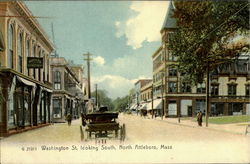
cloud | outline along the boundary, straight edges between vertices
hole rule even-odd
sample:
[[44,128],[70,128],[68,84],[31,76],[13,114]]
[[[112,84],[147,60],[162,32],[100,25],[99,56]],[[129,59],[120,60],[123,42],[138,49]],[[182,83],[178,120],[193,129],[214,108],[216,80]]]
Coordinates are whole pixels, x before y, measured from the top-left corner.
[[95,62],[96,64],[101,66],[105,64],[105,61],[103,57],[99,56],[98,56],[93,59],[94,64]]
[[135,16],[130,17],[129,19],[124,22],[116,21],[115,23],[116,29],[117,27],[116,37],[120,37],[124,35],[126,36],[127,40],[127,45],[133,46],[133,50],[141,47],[143,42],[145,41],[149,42],[160,41],[160,30],[164,20],[167,8],[167,6],[169,2],[161,1],[143,1],[137,2],[139,1],[133,1],[129,9],[137,13],[137,15]]
[[[108,92],[108,96],[114,99],[118,97],[121,97],[127,95],[130,89],[134,87],[134,84],[138,79],[145,78],[144,76],[140,76],[134,79],[128,79],[122,76],[118,75],[114,75],[106,74],[107,75],[97,76],[93,76],[92,79],[92,86],[95,84],[98,84],[98,88],[100,89],[104,89]],[[94,92],[94,88],[92,87],[92,92],[93,90]]]

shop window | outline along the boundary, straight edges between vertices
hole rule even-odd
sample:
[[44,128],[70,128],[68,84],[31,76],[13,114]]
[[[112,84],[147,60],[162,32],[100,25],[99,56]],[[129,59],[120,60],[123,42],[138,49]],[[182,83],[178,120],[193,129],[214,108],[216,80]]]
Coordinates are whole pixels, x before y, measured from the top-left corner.
[[219,85],[217,84],[212,84],[211,87],[211,95],[216,96],[220,95],[219,94]]
[[236,95],[237,85],[235,84],[228,84],[228,95],[231,96],[235,96]]
[[54,74],[54,89],[59,90],[61,89],[61,73],[59,71],[55,71]]
[[197,93],[206,93],[206,90],[205,83],[199,83],[197,86]]
[[8,67],[10,68],[14,68],[13,65],[13,54],[14,56],[13,52],[14,46],[13,47],[13,42],[14,30],[13,25],[9,25],[8,34]]
[[203,100],[197,99],[196,102],[196,112],[197,114],[200,110],[202,113],[205,113],[205,100]]
[[169,82],[169,86],[168,90],[169,88],[169,93],[177,93],[177,83],[175,82]]
[[245,94],[246,96],[250,96],[250,84],[248,84],[244,87],[246,87],[245,91],[246,93]]
[[242,115],[243,107],[243,103],[229,103],[228,108],[228,114],[231,115]]
[[169,76],[177,76],[177,69],[173,67],[169,67]]
[[184,93],[190,93],[191,91],[191,85],[185,82],[183,82],[181,87],[181,91]]
[[58,98],[54,98],[53,100],[53,104],[54,116],[52,117],[57,118],[61,118],[62,114],[62,99]]
[[17,46],[18,54],[18,67],[17,67],[19,72],[23,73],[21,72],[23,72],[22,66],[23,68],[23,38],[21,32],[18,37],[18,42]]

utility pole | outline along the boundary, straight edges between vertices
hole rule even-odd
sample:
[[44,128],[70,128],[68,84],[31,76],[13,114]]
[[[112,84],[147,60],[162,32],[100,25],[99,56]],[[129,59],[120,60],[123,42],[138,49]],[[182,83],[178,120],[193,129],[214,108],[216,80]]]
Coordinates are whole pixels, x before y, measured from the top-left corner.
[[210,71],[209,64],[209,60],[207,63],[207,73],[206,88],[206,109],[205,113],[206,117],[206,127],[208,127],[208,123],[209,111],[210,102],[209,101],[209,93],[210,87],[209,80],[210,82],[209,74],[210,76],[209,71]]
[[153,93],[154,85],[152,84],[151,98],[152,102],[151,104],[152,112],[152,120],[154,116],[154,109],[153,106],[154,108],[153,101],[154,101],[153,98]]
[[96,108],[98,105],[98,96],[97,91],[98,93],[97,88],[97,84],[95,84],[95,89],[96,87],[95,91],[96,89]]
[[84,58],[85,61],[87,61],[88,75],[88,97],[90,100],[91,96],[91,91],[90,76],[90,60],[93,60],[90,58],[91,54],[89,52],[86,54],[83,55],[87,58]]

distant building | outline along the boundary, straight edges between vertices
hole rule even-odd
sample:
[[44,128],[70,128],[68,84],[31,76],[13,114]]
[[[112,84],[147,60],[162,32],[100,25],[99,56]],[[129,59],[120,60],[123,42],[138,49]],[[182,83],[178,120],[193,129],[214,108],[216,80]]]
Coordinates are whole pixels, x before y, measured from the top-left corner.
[[56,122],[65,122],[65,117],[67,114],[71,114],[74,118],[78,118],[83,111],[84,109],[84,91],[82,78],[83,76],[83,68],[80,66],[71,65],[62,57],[51,57],[50,60],[51,66],[51,70],[53,86],[52,102],[53,106],[53,121]]
[[[153,94],[154,99],[160,98],[163,99],[163,115],[171,117],[182,116],[195,116],[198,111],[205,112],[205,100],[206,92],[205,79],[203,83],[196,86],[192,86],[188,83],[183,81],[183,76],[178,72],[174,66],[177,62],[177,58],[173,57],[169,48],[169,39],[177,27],[176,24],[176,20],[172,17],[174,8],[172,3],[170,3],[161,31],[162,40],[162,44],[155,52],[152,56],[153,64]],[[209,115],[227,115],[246,114],[250,115],[250,101],[249,97],[250,71],[250,63],[249,54],[242,55],[236,62],[228,65],[226,64],[221,65],[217,70],[215,70],[211,76],[210,95],[210,108]]]
[[0,83],[0,136],[6,136],[26,130],[50,124],[52,119],[51,97],[52,89],[50,70],[49,56],[54,49],[53,45],[37,21],[27,7],[22,1],[10,1],[8,2],[0,2]]

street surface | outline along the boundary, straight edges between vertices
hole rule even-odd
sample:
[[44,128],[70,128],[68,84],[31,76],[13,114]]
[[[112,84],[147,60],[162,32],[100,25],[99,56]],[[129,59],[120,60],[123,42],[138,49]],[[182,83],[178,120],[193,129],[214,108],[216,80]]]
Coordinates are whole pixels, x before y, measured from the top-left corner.
[[[1,140],[1,153],[2,163],[9,162],[19,162],[20,160],[24,163],[44,162],[57,163],[107,162],[114,163],[127,163],[134,162],[145,163],[152,162],[156,163],[161,162],[180,162],[184,163],[189,162],[250,162],[250,137],[244,135],[234,134],[211,130],[204,127],[190,127],[177,125],[169,123],[160,119],[151,119],[133,115],[127,115],[119,114],[119,124],[125,123],[126,127],[126,140],[122,143],[118,140],[107,140],[104,145],[98,144],[95,140],[87,141],[81,141],[80,128],[81,119],[73,121],[71,127],[66,124],[56,124],[15,135],[5,138]],[[68,146],[71,150],[50,150],[42,151],[40,147],[45,145],[48,146]],[[11,156],[14,152],[16,159]]]

